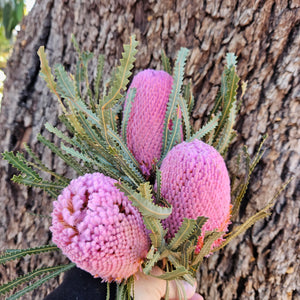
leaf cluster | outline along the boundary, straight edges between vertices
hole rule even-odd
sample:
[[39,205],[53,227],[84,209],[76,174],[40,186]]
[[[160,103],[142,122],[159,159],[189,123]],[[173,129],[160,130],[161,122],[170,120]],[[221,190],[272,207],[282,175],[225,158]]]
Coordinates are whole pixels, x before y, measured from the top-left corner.
[[[237,105],[237,92],[240,80],[236,72],[236,57],[231,53],[227,55],[225,68],[221,80],[221,85],[207,123],[195,133],[191,126],[190,117],[194,104],[191,82],[184,83],[184,68],[189,52],[187,48],[180,48],[172,71],[170,62],[163,51],[162,55],[163,65],[166,71],[173,75],[173,84],[168,103],[163,128],[162,154],[158,162],[154,176],[156,183],[153,189],[153,183],[147,180],[142,173],[138,163],[126,144],[127,126],[136,91],[132,89],[126,92],[137,52],[137,41],[132,35],[129,44],[125,45],[119,65],[113,71],[110,79],[104,83],[103,76],[104,55],[97,57],[96,78],[89,78],[88,73],[89,64],[94,60],[94,54],[82,51],[73,36],[72,40],[78,55],[75,74],[69,74],[62,65],[55,65],[52,71],[48,63],[43,46],[38,51],[41,63],[40,74],[50,90],[56,97],[63,113],[60,118],[66,129],[62,131],[48,123],[44,127],[60,139],[59,146],[38,134],[38,141],[48,148],[79,175],[89,173],[100,172],[117,180],[116,187],[123,192],[140,212],[151,239],[151,247],[142,266],[145,274],[150,274],[153,266],[160,265],[166,273],[158,277],[166,280],[183,279],[193,284],[197,269],[207,255],[224,246],[233,238],[252,225],[255,221],[268,215],[269,205],[228,234],[220,247],[212,249],[212,244],[225,233],[217,231],[206,232],[203,241],[203,245],[199,252],[195,252],[203,226],[208,219],[200,215],[197,219],[184,219],[180,228],[171,240],[166,239],[166,231],[161,222],[172,213],[172,208],[166,200],[161,197],[161,174],[159,167],[163,159],[172,148],[183,140],[189,142],[195,139],[201,139],[213,146],[224,156],[236,133],[233,128],[240,103]],[[26,156],[22,153],[4,152],[3,157],[21,172],[13,177],[15,182],[42,189],[52,197],[57,198],[63,188],[67,186],[71,179],[56,173],[49,169],[29,147],[25,144]],[[74,266],[74,263],[64,266],[50,267],[36,270],[1,286],[0,293],[7,293],[12,289],[41,275],[45,276],[17,293],[14,299],[38,286],[48,279]],[[254,168],[263,154],[262,143],[256,155],[252,160],[245,147],[243,156],[237,158],[237,169],[240,165],[241,160],[245,160],[246,172],[244,180],[235,186],[235,176],[232,180],[233,216],[237,213]],[[56,246],[48,245],[38,248],[10,251],[0,256],[1,263],[27,255],[56,250]],[[128,299],[134,284],[133,276],[118,286],[117,299]],[[39,172],[51,174],[52,181],[44,180]],[[120,119],[122,109],[125,98],[127,103]],[[242,82],[242,95],[246,84]]]

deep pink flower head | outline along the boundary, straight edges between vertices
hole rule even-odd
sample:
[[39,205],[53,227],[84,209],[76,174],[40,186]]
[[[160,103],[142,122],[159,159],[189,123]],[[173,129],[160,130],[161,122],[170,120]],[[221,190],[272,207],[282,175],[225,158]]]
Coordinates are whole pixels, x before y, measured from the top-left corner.
[[162,145],[163,127],[167,106],[173,83],[173,77],[166,72],[149,69],[146,70],[139,72],[133,79],[128,91],[132,88],[136,88],[136,93],[132,107],[127,127],[127,145],[139,163],[144,174],[149,175],[155,162],[160,159]]
[[115,281],[119,282],[137,272],[143,260],[146,256],[149,246],[149,241],[145,229],[142,218],[137,208],[133,207],[126,196],[113,185],[117,181],[100,173],[94,173],[92,174],[87,174],[71,181],[70,185],[66,187],[56,201],[54,201],[54,209],[52,213],[52,225],[50,229],[53,235],[52,240],[62,250],[65,255],[79,267],[90,273],[95,277],[100,277],[106,281]]
[[[184,218],[188,218],[195,219],[199,216],[204,216],[209,218],[202,228],[202,234],[199,238],[196,253],[202,248],[204,233],[207,231],[217,230],[226,232],[229,223],[231,206],[230,201],[230,181],[227,169],[224,161],[221,155],[213,147],[198,140],[190,142],[183,142],[175,146],[167,155],[163,161],[161,167],[161,194],[173,207],[172,213],[167,219],[163,220],[163,224],[168,230],[167,238],[173,237],[181,225]],[[217,246],[224,240],[220,237],[211,247]]]

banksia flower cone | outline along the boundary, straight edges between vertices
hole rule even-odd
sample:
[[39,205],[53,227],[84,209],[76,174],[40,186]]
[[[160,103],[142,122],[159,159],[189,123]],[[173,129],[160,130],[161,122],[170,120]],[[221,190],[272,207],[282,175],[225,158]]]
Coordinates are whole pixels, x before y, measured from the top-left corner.
[[54,209],[52,213],[52,226],[50,227],[53,237],[53,242],[62,250],[65,255],[79,267],[90,273],[95,277],[100,277],[106,281],[115,281],[119,282],[137,272],[141,263],[146,256],[149,246],[149,241],[145,229],[141,215],[136,208],[132,206],[128,198],[113,185],[117,181],[100,173],[87,174],[71,181],[70,185],[65,188],[62,193],[54,203]]
[[173,78],[167,73],[163,71],[158,71],[147,69],[137,74],[133,79],[128,91],[132,88],[136,88],[136,94],[133,102],[127,127],[127,145],[139,163],[142,171],[145,175],[149,175],[155,162],[160,159],[162,144],[163,128],[167,105],[171,91],[173,82]]
[[[183,142],[174,147],[167,155],[164,159],[161,166],[161,194],[173,207],[172,213],[167,219],[163,220],[164,227],[168,229],[168,238],[172,238],[180,227],[184,218],[196,219],[199,215],[209,218],[202,228],[202,234],[199,238],[196,253],[201,249],[205,232],[215,230],[225,233],[230,222],[230,212],[231,208],[230,201],[230,181],[227,169],[223,159],[216,149],[198,140],[190,142]],[[213,243],[212,248],[219,245],[224,240],[220,238]]]

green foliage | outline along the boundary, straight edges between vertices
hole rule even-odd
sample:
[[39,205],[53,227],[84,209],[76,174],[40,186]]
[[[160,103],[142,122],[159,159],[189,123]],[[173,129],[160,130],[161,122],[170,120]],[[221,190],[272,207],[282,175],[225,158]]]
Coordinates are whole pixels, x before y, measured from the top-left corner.
[[57,276],[61,273],[66,271],[74,267],[76,265],[73,263],[69,263],[71,264],[60,266],[59,267],[61,268],[53,267],[51,268],[59,270],[54,271],[38,280],[32,284],[30,284],[24,288],[25,289],[20,290],[11,296],[6,299],[9,300],[14,300],[19,298],[25,294],[37,288],[48,280]]
[[54,251],[60,250],[54,245],[44,245],[46,246],[34,247],[36,248],[21,249],[10,251],[6,251],[8,252],[0,256],[0,264],[3,264],[9,261],[13,260],[18,259],[27,255],[38,254],[45,252]]
[[33,279],[38,276],[39,276],[55,271],[60,270],[66,266],[62,266],[58,265],[60,266],[46,267],[40,268],[33,271],[17,278],[1,286],[0,287],[0,296],[1,294],[3,295],[15,288],[18,288],[21,284],[28,283]]
[[[41,61],[41,75],[51,92],[56,95],[63,113],[60,117],[68,132],[62,131],[47,122],[46,129],[61,140],[57,145],[38,134],[37,139],[74,170],[79,175],[96,172],[100,172],[117,180],[116,187],[124,193],[141,214],[152,244],[142,267],[145,274],[151,274],[152,269],[156,264],[163,265],[165,273],[158,277],[166,280],[183,279],[193,284],[197,269],[205,257],[224,246],[236,236],[251,226],[258,220],[267,216],[272,203],[226,235],[226,239],[219,247],[212,249],[213,242],[222,236],[224,232],[214,231],[205,233],[203,245],[199,253],[195,253],[203,227],[208,218],[200,216],[196,219],[184,219],[180,228],[172,239],[166,239],[167,231],[160,222],[172,213],[172,206],[161,196],[161,172],[158,167],[149,178],[142,175],[139,164],[127,146],[126,131],[136,91],[132,89],[125,94],[137,52],[137,42],[133,35],[130,39],[130,43],[124,46],[124,51],[118,67],[114,69],[109,80],[103,83],[102,76],[105,58],[101,54],[97,59],[97,70],[95,78],[89,78],[88,73],[89,64],[94,58],[93,54],[81,51],[73,35],[72,40],[78,56],[75,74],[69,74],[62,65],[56,65],[53,73],[50,67],[43,46],[37,51]],[[236,70],[236,57],[229,53],[226,58],[227,63],[221,79],[221,86],[207,122],[195,133],[190,124],[191,113],[194,106],[194,99],[190,82],[183,84],[184,68],[189,51],[185,48],[180,48],[173,70],[173,83],[167,107],[164,123],[162,145],[162,153],[157,166],[159,166],[166,155],[176,144],[182,142],[182,132],[185,141],[189,142],[195,139],[202,139],[214,146],[224,157],[229,146],[236,134],[233,128],[240,105],[236,98],[239,80]],[[28,157],[22,153],[4,152],[3,157],[22,173],[13,177],[14,181],[28,186],[42,188],[55,199],[64,187],[70,183],[69,179],[49,169],[29,147],[25,145]],[[245,166],[246,172],[244,179],[237,184],[238,175],[232,176],[233,217],[237,214],[241,201],[244,196],[252,173],[263,153],[261,144],[255,157],[251,159],[245,147],[242,155],[238,155],[236,173],[238,174],[240,166]],[[0,288],[0,292],[7,293],[13,288],[40,275],[45,276],[14,295],[9,299],[16,299],[49,279],[75,265],[68,265],[39,269],[11,281]],[[0,264],[26,255],[56,250],[56,246],[48,245],[42,247],[8,251],[0,257]],[[118,284],[117,299],[129,299],[135,280],[131,278]],[[162,61],[165,71],[172,73],[170,61],[162,51]],[[53,181],[45,181],[40,173],[49,173]],[[242,97],[245,91],[245,84],[241,83]],[[125,110],[121,110],[126,98]]]
[[166,55],[165,51],[163,49],[161,52],[161,58],[163,66],[164,71],[170,74],[171,76],[172,74],[172,72],[169,58]]
[[[187,56],[189,52],[187,48],[181,48],[178,53],[173,73],[173,83],[171,92],[168,103],[165,117],[163,134],[162,147],[162,152],[163,154],[161,160],[165,157],[168,152],[181,138],[180,126],[179,105],[179,98],[183,82],[184,70],[185,65]],[[169,126],[172,124],[173,122],[173,126]]]
[[221,110],[221,113],[217,127],[214,129],[213,136],[211,142],[216,149],[222,154],[226,154],[225,153],[234,135],[233,128],[237,112],[236,105],[236,96],[238,85],[240,79],[236,72],[236,63],[237,61],[235,55],[229,52],[226,57],[227,64],[221,78],[221,86],[220,90],[217,95],[214,106],[210,114],[210,119],[212,119],[217,112]]

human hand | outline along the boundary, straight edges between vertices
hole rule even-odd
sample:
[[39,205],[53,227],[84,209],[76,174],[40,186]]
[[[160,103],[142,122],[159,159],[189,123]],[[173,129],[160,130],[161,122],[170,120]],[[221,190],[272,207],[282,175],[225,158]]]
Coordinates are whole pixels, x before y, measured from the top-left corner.
[[[134,284],[134,295],[136,300],[159,300],[165,296],[166,291],[167,281],[148,275],[141,272],[137,272]],[[176,300],[180,299],[180,294],[183,300],[183,294],[182,287],[186,295],[187,299],[192,300],[204,300],[202,296],[195,292],[196,288],[196,280],[194,287],[185,281],[179,281],[180,285],[176,284],[175,280],[169,281],[169,300]],[[163,271],[158,267],[156,266],[152,269],[151,274],[157,276],[163,274]]]

